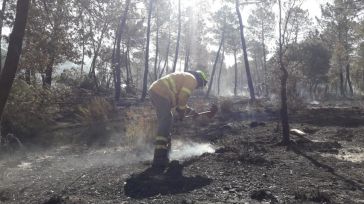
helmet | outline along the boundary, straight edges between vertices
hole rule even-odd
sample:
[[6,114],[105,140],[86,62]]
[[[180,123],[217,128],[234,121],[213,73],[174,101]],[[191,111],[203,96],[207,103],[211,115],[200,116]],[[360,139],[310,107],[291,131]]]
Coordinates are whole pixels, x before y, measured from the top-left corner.
[[200,70],[195,71],[198,73],[203,80],[207,83],[207,78],[204,72]]
[[204,72],[200,70],[196,70],[198,71],[188,71],[186,72],[190,73],[195,76],[196,79],[198,84],[198,87],[204,87],[207,83],[207,81],[208,83],[207,78]]
[[196,71],[197,75],[198,74],[200,81],[199,79],[200,83],[199,83],[200,85],[198,86],[203,87],[207,84],[208,81],[206,75],[203,71],[199,70]]

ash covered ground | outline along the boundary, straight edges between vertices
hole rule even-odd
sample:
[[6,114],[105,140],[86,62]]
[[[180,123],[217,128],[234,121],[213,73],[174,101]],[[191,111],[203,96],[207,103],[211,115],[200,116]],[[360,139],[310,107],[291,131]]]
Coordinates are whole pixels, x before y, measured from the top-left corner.
[[2,155],[0,162],[0,203],[46,203],[50,204],[67,203],[214,203],[364,203],[364,121],[364,109],[360,104],[356,107],[341,105],[324,105],[308,106],[290,114],[292,128],[304,131],[306,135],[291,135],[292,145],[288,147],[276,145],[281,139],[277,109],[264,106],[254,108],[248,104],[239,102],[231,105],[231,112],[220,114],[213,119],[186,120],[182,122],[176,122],[173,134],[173,144],[172,159],[178,159],[182,165],[187,188],[178,188],[178,182],[173,191],[156,193],[149,195],[134,197],[125,193],[124,188],[127,180],[133,174],[142,172],[149,167],[153,151],[151,146],[132,145],[124,140],[113,142],[103,147],[93,147],[70,145],[39,150],[17,151],[10,155]]

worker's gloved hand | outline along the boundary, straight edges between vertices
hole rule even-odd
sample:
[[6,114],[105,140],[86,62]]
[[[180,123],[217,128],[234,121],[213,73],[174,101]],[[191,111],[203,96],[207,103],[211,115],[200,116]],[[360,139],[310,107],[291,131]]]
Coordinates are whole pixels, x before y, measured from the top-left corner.
[[200,115],[193,109],[189,107],[187,107],[185,113],[185,115],[192,116],[193,119],[194,117],[194,119]]
[[185,115],[188,115],[186,116],[191,117],[195,119],[195,118],[199,116],[199,114],[193,109],[189,107],[188,106],[185,110]]
[[189,107],[188,106],[185,110],[185,115],[189,115],[191,112],[192,110],[193,112],[193,109]]
[[193,109],[192,108],[189,114],[190,116],[191,114],[194,119],[198,117],[200,115]]

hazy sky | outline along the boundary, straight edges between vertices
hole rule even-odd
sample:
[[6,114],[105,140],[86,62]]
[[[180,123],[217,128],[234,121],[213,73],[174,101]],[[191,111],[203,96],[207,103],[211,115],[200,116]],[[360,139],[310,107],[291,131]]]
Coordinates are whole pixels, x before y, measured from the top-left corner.
[[332,0],[305,0],[302,6],[303,9],[305,9],[309,10],[310,15],[313,19],[315,16],[320,17],[321,15],[320,3],[321,4],[331,3],[334,1]]
[[[315,26],[317,22],[316,23],[315,17],[321,18],[321,7],[320,5],[333,2],[333,0],[304,0],[301,7],[303,9],[308,10],[310,16]],[[253,6],[246,6],[248,7],[244,8],[244,11],[247,12],[246,15],[243,15],[243,18],[245,22],[245,24],[247,24],[247,20],[249,15],[250,15],[250,11],[255,7]],[[226,62],[227,66],[231,66],[234,64],[233,57],[234,56],[226,56]],[[277,17],[275,18],[278,18],[278,5],[275,5],[274,9],[276,13]],[[190,0],[188,1],[192,1],[194,0]],[[273,42],[272,42],[273,44],[275,43]],[[278,31],[277,34],[278,36]],[[270,45],[273,46],[275,45]]]
[[[321,16],[321,12],[320,5],[329,2],[333,2],[333,0],[304,0],[302,7],[303,9],[307,9],[314,23],[316,23],[315,20],[315,16],[319,17]],[[250,12],[254,7],[254,5],[249,5],[247,6],[241,7],[242,15],[243,13],[243,20],[246,26],[247,20],[250,14]],[[208,0],[210,4],[211,8],[211,12],[212,11],[218,10],[224,2],[224,0]],[[182,8],[190,7],[195,8],[194,5],[198,2],[203,1],[205,0],[181,0],[181,4]],[[229,66],[233,65],[233,57],[231,56],[226,56],[226,64]],[[10,29],[6,27],[5,27],[3,32],[4,36],[10,33]],[[172,1],[172,5],[177,6],[177,1]],[[278,7],[274,8],[274,9],[278,11]],[[1,3],[3,1],[1,0],[0,0]]]

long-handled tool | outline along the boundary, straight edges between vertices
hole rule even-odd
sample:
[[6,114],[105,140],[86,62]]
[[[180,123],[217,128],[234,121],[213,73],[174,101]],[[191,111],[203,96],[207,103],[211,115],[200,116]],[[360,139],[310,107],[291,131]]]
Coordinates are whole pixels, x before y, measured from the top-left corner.
[[204,112],[197,113],[197,115],[188,115],[184,117],[189,118],[197,117],[205,115],[210,118],[214,117],[215,115],[218,111],[218,106],[214,104],[212,104],[208,111],[204,111]]

